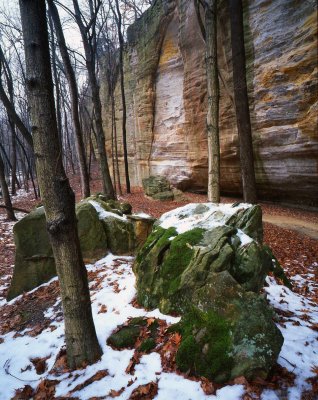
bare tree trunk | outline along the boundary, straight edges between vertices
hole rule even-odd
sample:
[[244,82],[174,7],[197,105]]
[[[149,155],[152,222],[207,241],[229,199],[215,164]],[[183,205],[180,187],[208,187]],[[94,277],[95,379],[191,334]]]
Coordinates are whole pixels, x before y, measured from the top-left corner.
[[232,56],[233,72],[234,92],[235,106],[240,148],[240,159],[242,179],[244,201],[250,203],[256,203],[257,199],[254,165],[253,148],[251,127],[248,98],[246,76],[246,66],[244,42],[243,17],[242,0],[229,0],[229,6],[231,25],[231,34]]
[[3,201],[6,208],[7,218],[12,221],[16,220],[16,219],[12,206],[11,200],[7,183],[5,177],[5,171],[4,164],[0,153],[0,184],[2,192]]
[[71,148],[70,141],[70,135],[68,127],[68,120],[66,110],[64,110],[65,131],[65,149],[67,149],[66,152],[69,155],[67,156],[66,157],[66,163],[67,165],[67,161],[71,167],[72,174],[75,175],[75,170],[74,165]]
[[87,277],[87,272],[82,258],[77,231],[77,224],[75,212],[75,197],[64,171],[59,143],[54,100],[49,51],[45,4],[44,0],[19,0],[25,51],[28,98],[31,111],[32,129],[36,159],[37,172],[41,194],[46,213],[47,227],[54,255],[60,285],[65,325],[65,335],[68,361],[70,368],[79,367],[85,362],[92,363],[101,357],[101,349],[98,342],[93,321]]
[[212,202],[219,203],[220,201],[220,157],[219,134],[219,86],[217,62],[217,0],[209,0],[205,7],[206,44],[206,61],[207,83],[208,106],[207,115],[208,152],[208,200]]
[[56,47],[54,34],[53,23],[50,12],[48,14],[49,18],[48,20],[50,29],[51,41],[51,51],[52,63],[51,61],[53,75],[53,79],[55,91],[56,113],[57,122],[57,126],[59,138],[59,142],[61,151],[63,151],[62,138],[62,124],[61,107],[59,79],[57,68],[57,64]]
[[11,194],[14,195],[16,194],[16,180],[17,162],[16,137],[15,126],[9,117],[9,123],[11,131],[11,162],[12,166],[11,175]]
[[117,127],[116,124],[116,113],[114,97],[113,95],[112,100],[112,107],[114,126],[114,136],[115,156],[115,168],[117,179],[119,195],[122,195],[122,190],[120,174],[119,168],[118,149]]
[[[92,15],[90,27],[92,31],[90,35],[90,30],[85,27],[82,18],[82,14],[77,0],[73,0],[73,4],[75,12],[76,21],[79,27],[84,48],[86,65],[90,87],[95,116],[96,136],[102,180],[103,191],[107,199],[115,199],[115,194],[109,170],[105,145],[105,137],[102,120],[102,110],[99,87],[97,80],[95,68],[96,68],[96,44],[97,40],[96,35],[96,15]],[[96,7],[100,8],[100,1]],[[98,12],[97,8],[94,12]]]
[[126,192],[131,194],[130,186],[129,171],[128,158],[127,145],[126,122],[127,118],[126,114],[126,103],[124,83],[124,71],[123,58],[124,40],[122,32],[122,18],[118,0],[115,0],[116,8],[117,13],[114,13],[116,21],[118,33],[119,43],[119,57],[120,79],[121,90],[122,104],[122,131],[123,141],[124,163],[125,170]]
[[32,164],[29,155],[28,155],[24,146],[20,139],[19,139],[17,135],[17,141],[20,146],[23,153],[25,157],[28,167],[29,173],[31,180],[33,188],[35,199],[39,198],[38,197],[38,196],[35,184],[32,168]]
[[[3,155],[5,159],[5,161],[9,167],[10,170],[12,170],[12,165],[10,160],[6,152],[5,148],[0,141],[0,148],[2,151]],[[20,182],[19,181],[17,175],[15,175],[15,180],[18,187],[19,188],[21,188]]]
[[83,198],[90,196],[89,175],[88,172],[83,139],[83,135],[80,122],[79,114],[78,93],[78,89],[75,75],[68,52],[59,16],[58,11],[53,1],[54,0],[48,0],[49,9],[55,28],[55,30],[61,54],[70,91],[71,101],[71,106],[73,127],[75,136],[76,150],[79,163],[80,174],[82,193]]

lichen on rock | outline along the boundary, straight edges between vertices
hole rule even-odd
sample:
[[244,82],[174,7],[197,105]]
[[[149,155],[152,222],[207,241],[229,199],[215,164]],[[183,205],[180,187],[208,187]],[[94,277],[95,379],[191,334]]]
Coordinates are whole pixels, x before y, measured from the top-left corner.
[[[260,233],[262,231],[259,207],[242,204],[238,206],[206,204],[191,204],[164,214],[156,223],[147,241],[137,255],[134,265],[134,270],[137,280],[137,301],[148,309],[158,307],[163,313],[179,313],[183,317],[177,327],[182,334],[182,341],[176,358],[177,364],[181,370],[205,376],[221,382],[242,375],[251,378],[258,376],[266,376],[276,360],[283,342],[282,335],[272,320],[273,314],[263,297],[259,294],[268,273],[272,267],[272,257],[267,247],[263,246]],[[251,235],[247,236],[244,230]]]

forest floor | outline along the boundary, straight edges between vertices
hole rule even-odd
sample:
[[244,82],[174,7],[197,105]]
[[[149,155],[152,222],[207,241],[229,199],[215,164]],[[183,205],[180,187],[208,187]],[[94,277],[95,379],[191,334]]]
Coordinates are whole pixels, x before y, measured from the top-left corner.
[[[93,265],[87,265],[89,277],[95,326],[104,354],[101,360],[95,364],[75,371],[68,371],[65,361],[63,322],[58,283],[56,278],[34,290],[24,294],[7,303],[5,299],[12,275],[14,260],[13,223],[5,220],[5,213],[0,208],[0,399],[79,399],[138,399],[183,400],[208,399],[219,400],[260,399],[265,400],[288,399],[314,400],[318,398],[318,245],[318,213],[289,208],[267,203],[261,203],[264,221],[264,242],[270,246],[293,284],[293,289],[289,290],[271,277],[267,278],[266,294],[278,316],[277,324],[283,334],[285,341],[277,364],[266,381],[260,380],[248,382],[242,377],[222,386],[206,380],[182,374],[176,369],[175,356],[181,338],[173,334],[167,334],[166,327],[178,319],[163,315],[156,310],[150,313],[135,304],[134,276],[131,270],[133,258],[108,255]],[[155,317],[160,319],[159,338],[155,350],[149,354],[140,354],[134,349],[117,351],[106,345],[106,339],[117,326],[126,323],[128,318],[142,316],[150,323]],[[140,189],[134,187],[131,194],[120,195],[120,199],[132,203],[133,212],[143,212],[158,217],[163,213],[191,202],[207,202],[206,195],[185,193],[181,200],[161,202],[146,198]],[[39,202],[31,195],[22,192],[13,199],[14,206],[30,210]],[[100,191],[100,181],[95,172],[91,185],[92,193]],[[80,198],[78,176],[70,180],[78,198]],[[239,199],[222,198],[222,202],[234,202]],[[18,220],[25,214],[17,213]]]

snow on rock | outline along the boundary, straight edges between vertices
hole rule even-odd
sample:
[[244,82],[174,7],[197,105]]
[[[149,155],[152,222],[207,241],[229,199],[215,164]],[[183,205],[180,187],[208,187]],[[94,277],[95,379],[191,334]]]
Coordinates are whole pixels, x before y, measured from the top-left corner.
[[108,217],[116,218],[120,220],[126,221],[127,219],[128,218],[124,215],[125,216],[120,216],[115,213],[107,211],[97,202],[93,200],[89,200],[89,202],[95,209],[99,215],[99,219],[101,219],[101,220]]
[[[180,234],[195,228],[211,229],[219,226],[226,225],[230,218],[238,211],[238,207],[233,207],[232,204],[201,203],[200,204],[192,203],[175,209],[162,215],[156,224],[166,229],[171,227],[175,227],[178,234]],[[237,233],[241,241],[242,246],[252,242],[254,240],[238,228]],[[239,209],[247,209],[251,207],[251,205],[246,203],[240,203]]]

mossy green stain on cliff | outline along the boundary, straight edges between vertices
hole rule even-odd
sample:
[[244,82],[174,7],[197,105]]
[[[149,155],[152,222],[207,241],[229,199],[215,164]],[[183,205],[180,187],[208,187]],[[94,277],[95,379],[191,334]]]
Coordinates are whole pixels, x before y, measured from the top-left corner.
[[232,338],[229,324],[225,319],[213,311],[203,312],[194,307],[190,312],[185,315],[177,326],[177,330],[182,334],[182,341],[176,356],[176,362],[179,369],[184,372],[190,370],[198,376],[204,376],[211,379],[220,380],[226,379],[230,372],[232,365],[232,359],[230,355],[232,344]]

